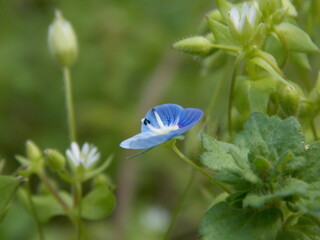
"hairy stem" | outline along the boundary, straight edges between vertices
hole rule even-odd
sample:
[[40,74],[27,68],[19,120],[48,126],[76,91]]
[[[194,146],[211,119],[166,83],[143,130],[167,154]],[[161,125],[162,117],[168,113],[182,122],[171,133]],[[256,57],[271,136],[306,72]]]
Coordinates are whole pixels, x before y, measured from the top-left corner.
[[65,96],[67,111],[68,119],[69,137],[71,142],[76,142],[76,130],[74,113],[74,109],[72,95],[72,85],[71,80],[70,71],[68,67],[64,67],[63,70],[63,75],[65,87]]
[[199,172],[207,178],[213,183],[223,190],[224,191],[228,193],[228,194],[232,193],[232,191],[228,189],[228,188],[218,181],[216,180],[200,167],[193,162],[193,161],[188,158],[177,148],[175,144],[174,143],[171,147],[174,152],[183,160],[188,164],[194,169]]

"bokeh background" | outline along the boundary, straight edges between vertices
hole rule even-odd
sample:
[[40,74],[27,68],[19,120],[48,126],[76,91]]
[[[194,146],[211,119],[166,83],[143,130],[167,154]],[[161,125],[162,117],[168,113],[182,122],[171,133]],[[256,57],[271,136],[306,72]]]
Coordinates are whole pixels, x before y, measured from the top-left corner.
[[[125,159],[136,152],[121,149],[118,143],[140,131],[140,120],[146,111],[153,106],[165,103],[176,103],[186,107],[195,107],[206,109],[209,104],[216,83],[215,79],[223,77],[225,73],[218,69],[212,74],[205,74],[200,61],[173,51],[170,46],[174,41],[200,33],[205,14],[215,6],[213,0],[94,0],[0,0],[0,156],[6,159],[5,173],[10,174],[18,167],[14,154],[24,154],[24,142],[30,138],[42,148],[55,148],[63,152],[69,146],[62,76],[61,70],[49,53],[47,47],[47,28],[54,18],[54,9],[60,9],[65,17],[72,23],[77,34],[80,48],[78,60],[71,69],[72,74],[77,127],[80,144],[87,141],[98,146],[104,159],[113,153],[115,158],[107,172],[116,187],[117,207],[111,216],[102,221],[87,222],[90,235],[92,240],[153,240],[162,239],[168,225],[170,217],[191,174],[190,169],[170,151],[164,148],[157,148],[137,158]],[[197,175],[172,232],[172,239],[180,240],[196,239],[198,225],[215,192],[210,185],[206,186],[206,180]],[[4,222],[0,223],[0,239],[6,240],[37,239],[34,222],[26,213],[23,207],[15,200]],[[46,225],[45,234],[48,239],[72,240],[74,236],[73,228],[66,218],[56,217]],[[221,99],[212,117],[213,122],[225,117],[225,112],[218,110],[227,108],[223,90],[220,94]],[[303,71],[301,76],[296,74],[295,68],[285,70],[289,77],[297,78],[305,76],[315,79],[316,72]],[[319,26],[307,30],[319,47],[320,43]],[[223,59],[215,65],[230,64],[230,59]],[[319,69],[319,61],[312,60],[314,69]],[[305,18],[300,18],[301,24],[308,24]],[[185,151],[197,155],[191,150],[185,147]],[[320,23],[318,18],[312,21]],[[296,0],[297,5],[303,1]],[[186,145],[180,143],[182,149]],[[228,79],[226,74],[226,89]]]

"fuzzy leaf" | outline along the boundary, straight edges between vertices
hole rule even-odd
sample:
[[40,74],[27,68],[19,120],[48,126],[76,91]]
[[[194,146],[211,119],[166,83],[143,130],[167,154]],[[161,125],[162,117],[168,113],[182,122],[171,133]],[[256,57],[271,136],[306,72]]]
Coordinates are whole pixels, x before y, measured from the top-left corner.
[[285,39],[289,50],[293,51],[310,53],[311,52],[315,52],[319,50],[317,46],[315,44],[311,39],[308,34],[298,27],[289,23],[282,23],[278,25],[277,24],[276,28],[283,36]]
[[206,214],[200,225],[200,231],[199,235],[202,240],[258,240],[270,240],[274,239],[278,231],[281,227],[281,212],[275,208],[269,208],[259,212],[256,211],[235,209],[229,206],[225,201],[212,207]]
[[305,151],[304,137],[300,130],[300,124],[293,116],[283,120],[276,116],[270,117],[260,113],[253,113],[247,120],[242,131],[237,136],[234,142],[240,149],[247,148],[250,150],[249,156],[250,160],[253,160],[255,156],[261,156],[273,161],[285,155],[291,150],[294,155],[300,155]]
[[247,157],[248,152],[245,148],[241,149],[234,145],[219,141],[213,138],[206,134],[202,134],[202,141],[204,148],[208,151],[203,153],[200,157],[202,164],[211,170],[217,173],[216,178],[222,181],[229,183],[234,183],[238,181],[247,181],[255,184],[260,183],[260,179],[253,173],[250,167]]
[[276,200],[280,199],[294,195],[300,195],[304,194],[307,190],[309,186],[310,185],[300,180],[292,178],[288,178],[279,189],[275,190],[273,193],[267,194],[263,194],[265,195],[254,193],[250,193],[244,198],[243,203],[243,207],[248,207],[259,208],[263,207],[266,203]]
[[102,186],[100,185],[96,188],[95,188],[84,197],[82,201],[82,216],[87,219],[91,220],[95,220],[102,219],[106,217],[111,213],[115,206],[115,198],[112,192],[110,191],[108,186],[106,185]]

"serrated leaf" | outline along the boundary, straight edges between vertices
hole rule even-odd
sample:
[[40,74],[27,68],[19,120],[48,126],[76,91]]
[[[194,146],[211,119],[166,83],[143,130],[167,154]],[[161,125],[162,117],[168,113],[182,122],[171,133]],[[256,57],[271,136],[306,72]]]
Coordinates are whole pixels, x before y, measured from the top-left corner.
[[84,197],[82,201],[82,210],[81,215],[85,218],[91,220],[95,220],[102,219],[106,217],[111,213],[115,206],[115,198],[113,194],[109,189],[108,185],[102,186],[100,185],[96,188],[95,188]]
[[299,200],[296,204],[302,213],[303,212],[317,217],[319,216],[317,216],[320,210],[320,181],[317,182],[309,184],[310,185],[307,193],[301,198]]
[[254,156],[260,156],[273,161],[277,160],[291,150],[294,155],[301,155],[305,150],[304,135],[300,132],[301,128],[299,122],[293,116],[283,120],[276,116],[270,117],[260,113],[252,113],[244,125],[243,129],[236,137],[234,143],[240,148],[246,148],[250,150],[249,157],[250,161],[254,160]]
[[224,25],[210,17],[207,17],[208,25],[210,30],[214,36],[216,40],[216,43],[226,45],[237,46],[236,42],[233,39],[230,33],[229,28],[225,25]]
[[0,220],[2,220],[6,212],[7,208],[19,187],[22,181],[17,178],[9,176],[0,176]]
[[222,181],[229,183],[240,181],[247,181],[255,184],[260,183],[260,179],[253,173],[250,167],[247,157],[248,152],[245,148],[241,149],[234,145],[219,141],[213,138],[206,134],[202,134],[202,140],[204,148],[208,151],[202,153],[200,157],[202,164],[211,170],[217,173],[216,178]]
[[320,173],[320,141],[318,141],[307,145],[307,149],[304,155],[305,160],[305,164],[304,165],[301,169],[296,172],[296,176],[308,182],[320,181],[319,171]]
[[309,184],[300,180],[292,178],[289,178],[284,181],[281,186],[272,193],[268,194],[249,193],[244,199],[243,202],[243,207],[247,207],[260,208],[264,206],[266,204],[275,200],[283,199],[283,198],[295,195],[299,196],[305,194],[309,187]]
[[259,240],[272,240],[275,238],[278,231],[281,227],[281,211],[275,208],[269,208],[259,212],[258,211],[242,210],[231,208],[226,202],[222,202],[211,208],[206,214],[201,223],[199,235],[202,240]]
[[289,50],[293,51],[311,53],[309,52],[314,52],[319,51],[318,47],[316,45],[311,39],[308,34],[298,27],[292,24],[284,22],[274,27],[283,35],[285,39]]

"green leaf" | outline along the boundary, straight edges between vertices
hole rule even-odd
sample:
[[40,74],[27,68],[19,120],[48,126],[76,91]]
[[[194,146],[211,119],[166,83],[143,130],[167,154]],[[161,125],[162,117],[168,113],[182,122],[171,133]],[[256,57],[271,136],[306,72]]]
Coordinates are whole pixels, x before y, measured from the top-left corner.
[[239,181],[244,180],[256,184],[260,183],[260,179],[254,174],[250,167],[247,157],[248,150],[245,148],[241,149],[234,145],[219,141],[213,138],[206,134],[202,134],[202,142],[204,147],[207,151],[203,153],[200,157],[202,164],[211,170],[217,173],[216,178],[221,181],[229,183],[236,183]]
[[[51,194],[45,194],[41,195],[36,195],[32,196],[32,200],[35,207],[36,212],[38,219],[42,222],[46,222],[52,218],[52,217],[65,214],[64,210],[60,204],[57,201]],[[19,191],[19,196],[21,201],[28,210],[31,211],[27,193],[24,189]],[[62,191],[58,193],[63,200],[70,206],[71,206],[72,200],[71,196],[67,193]]]
[[253,113],[247,120],[242,131],[237,135],[234,142],[240,149],[245,148],[250,149],[249,157],[250,161],[254,160],[255,156],[261,156],[267,159],[274,161],[278,160],[285,155],[291,150],[294,155],[300,155],[304,153],[305,149],[304,136],[301,131],[299,122],[293,116],[283,120],[276,116],[270,117],[260,113]]
[[320,181],[319,171],[320,173],[320,141],[316,141],[318,142],[311,143],[310,145],[307,145],[307,149],[305,153],[304,158],[306,159],[303,168],[301,168],[298,172],[297,170],[296,176],[308,182]]
[[236,42],[233,39],[231,35],[228,27],[213,19],[214,18],[207,17],[207,19],[210,31],[211,31],[215,38],[218,44],[227,45],[237,46]]
[[0,176],[0,220],[2,220],[6,212],[9,205],[22,181],[17,178],[9,176],[2,176],[4,175]]
[[300,198],[298,202],[296,202],[296,206],[300,209],[300,211],[308,214],[311,215],[318,217],[318,214],[320,210],[320,181],[317,182],[309,184],[310,185],[307,193],[301,198]]
[[264,206],[266,204],[275,200],[283,199],[283,198],[291,196],[299,195],[303,195],[308,190],[309,186],[307,183],[297,179],[291,178],[289,178],[284,181],[281,186],[272,193],[268,194],[249,193],[244,199],[243,202],[243,207],[247,207],[260,208]]
[[[276,71],[274,67],[278,67],[276,60],[269,54],[265,52],[263,54],[264,58],[260,57],[261,56],[255,57],[249,61],[249,62],[258,66],[262,68],[268,72],[269,73],[276,79],[283,83],[287,84],[286,80]],[[268,61],[266,60],[267,58],[268,60]]]
[[84,197],[82,201],[82,213],[81,211],[82,217],[83,217],[90,220],[95,220],[102,219],[106,217],[111,213],[115,206],[115,198],[112,192],[110,191],[108,186],[103,186],[99,185],[99,187],[95,188]]
[[310,70],[311,70],[311,66],[307,55],[306,53],[296,52],[291,52],[289,55],[290,60],[296,65],[303,68],[303,69]]
[[276,85],[274,79],[270,78],[263,78],[265,79],[261,79],[254,81],[250,81],[250,88],[248,92],[248,96],[250,108],[251,113],[252,112],[256,112],[267,113],[267,109],[270,95],[275,89]]
[[231,208],[226,202],[222,202],[211,208],[206,214],[200,225],[200,231],[199,235],[202,240],[267,240],[272,240],[275,238],[278,231],[281,227],[281,212],[276,208],[268,208],[261,211],[243,210]]
[[285,39],[289,50],[293,51],[310,53],[311,52],[315,52],[319,51],[318,47],[316,45],[311,39],[308,34],[298,27],[289,23],[282,23],[274,27],[282,34],[282,35]]

